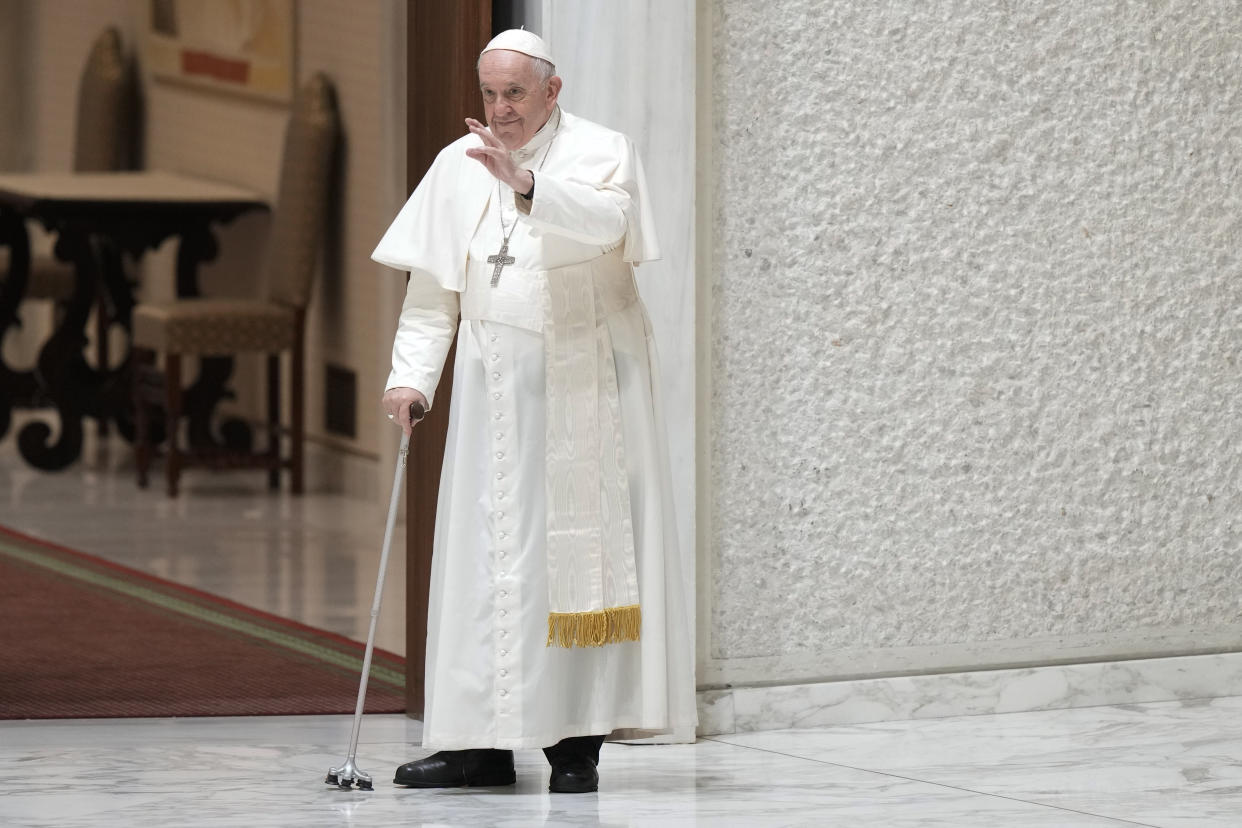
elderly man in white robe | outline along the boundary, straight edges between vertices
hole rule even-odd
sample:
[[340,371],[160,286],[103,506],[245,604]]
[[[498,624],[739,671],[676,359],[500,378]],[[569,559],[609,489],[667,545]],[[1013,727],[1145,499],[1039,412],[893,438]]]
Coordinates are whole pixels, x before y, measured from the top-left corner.
[[380,242],[372,258],[410,274],[393,349],[393,368],[382,403],[387,415],[409,433],[411,402],[430,408],[451,341],[457,339],[452,405],[437,512],[429,613],[423,746],[438,752],[396,769],[395,784],[413,787],[493,786],[515,783],[513,749],[543,748],[552,767],[548,790],[567,793],[597,791],[599,751],[604,739],[692,739],[696,721],[692,646],[670,495],[670,482],[651,327],[634,282],[634,266],[658,257],[641,163],[629,138],[559,109],[561,82],[544,41],[529,31],[509,30],[486,45],[477,66],[487,125],[467,118],[468,134],[444,149]]

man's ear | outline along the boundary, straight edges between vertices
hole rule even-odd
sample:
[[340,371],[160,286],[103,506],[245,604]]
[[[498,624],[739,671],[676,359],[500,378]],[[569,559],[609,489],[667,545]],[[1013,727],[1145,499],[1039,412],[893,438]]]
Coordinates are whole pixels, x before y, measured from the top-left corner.
[[549,98],[549,103],[555,103],[562,87],[562,79],[558,76],[554,76],[549,79],[547,86]]

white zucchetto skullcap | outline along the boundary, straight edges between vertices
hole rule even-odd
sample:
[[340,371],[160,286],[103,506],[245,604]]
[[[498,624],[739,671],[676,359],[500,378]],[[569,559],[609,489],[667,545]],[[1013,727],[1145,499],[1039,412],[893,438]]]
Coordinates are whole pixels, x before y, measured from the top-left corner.
[[481,54],[494,50],[507,50],[519,52],[535,58],[542,59],[555,66],[555,62],[542,38],[532,32],[521,29],[511,29],[503,32],[492,39],[482,51]]

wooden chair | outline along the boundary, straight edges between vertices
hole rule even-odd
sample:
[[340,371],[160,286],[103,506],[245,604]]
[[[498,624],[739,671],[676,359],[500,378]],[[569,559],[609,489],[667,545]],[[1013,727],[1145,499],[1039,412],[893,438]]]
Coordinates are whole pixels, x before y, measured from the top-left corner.
[[[79,80],[72,169],[77,172],[108,172],[130,169],[136,158],[135,141],[137,109],[136,87],[131,65],[124,52],[119,31],[110,26],[96,38],[84,64]],[[55,258],[50,248],[32,251],[23,299],[49,300],[59,304],[68,302],[73,295],[75,280],[73,265]],[[112,322],[105,301],[100,300],[97,319],[97,361],[103,367],[107,362],[107,328]],[[7,273],[9,259],[7,246],[0,244],[0,272]]]
[[[286,131],[279,188],[266,261],[266,297],[258,300],[189,298],[162,305],[138,304],[133,311],[135,450],[139,486],[146,487],[151,452],[148,403],[162,403],[166,420],[166,475],[168,495],[175,496],[183,467],[268,468],[270,488],[279,488],[280,469],[289,468],[293,493],[303,492],[305,312],[325,228],[334,157],[340,130],[333,88],[326,77],[319,73],[297,92]],[[182,416],[182,357],[231,356],[243,352],[267,353],[267,383],[268,447],[263,454],[217,447],[179,446],[178,426]],[[287,457],[281,454],[280,355],[287,350],[291,355],[290,451]],[[156,354],[164,354],[162,378],[155,368]]]
[[[120,34],[116,28],[108,27],[95,39],[81,72],[78,89],[73,158],[73,171],[78,172],[108,172],[129,169],[134,159],[134,123],[136,112],[136,93],[130,65],[124,53]],[[32,256],[26,294],[27,299],[48,299],[60,302],[68,301],[73,294],[74,276],[72,265],[57,260],[48,251]]]

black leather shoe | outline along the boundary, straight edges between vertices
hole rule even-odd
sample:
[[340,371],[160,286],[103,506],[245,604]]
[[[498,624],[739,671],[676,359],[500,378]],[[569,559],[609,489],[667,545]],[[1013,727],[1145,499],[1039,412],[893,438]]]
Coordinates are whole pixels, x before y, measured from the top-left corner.
[[478,749],[476,750],[440,751],[425,758],[400,766],[395,773],[394,784],[417,788],[443,788],[496,786],[511,785],[515,783],[515,775],[512,750]]
[[597,791],[599,778],[596,766],[587,759],[557,765],[552,768],[549,784],[549,791],[553,793],[585,793]]

